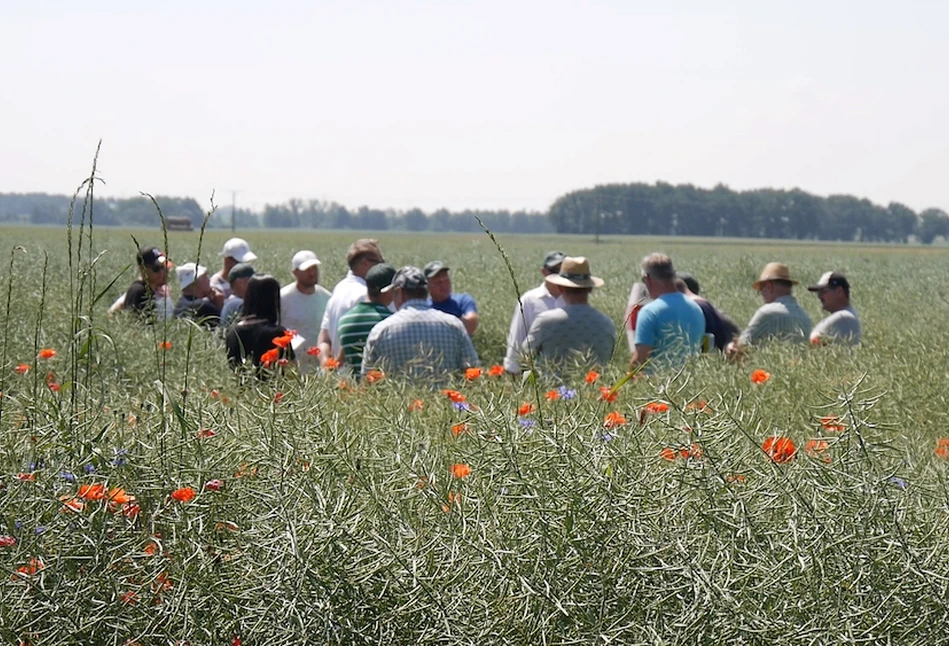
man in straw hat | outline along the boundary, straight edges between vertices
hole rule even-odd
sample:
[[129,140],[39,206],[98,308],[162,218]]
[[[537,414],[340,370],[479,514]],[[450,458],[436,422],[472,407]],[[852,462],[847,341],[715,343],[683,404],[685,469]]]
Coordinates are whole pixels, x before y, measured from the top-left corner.
[[705,333],[705,317],[700,306],[676,288],[677,275],[671,259],[666,254],[654,253],[645,257],[641,263],[642,279],[652,300],[639,311],[635,335],[635,347],[631,360],[631,369],[635,370],[650,362],[650,366],[656,365],[669,367],[683,364],[689,357],[700,352]]
[[726,352],[729,356],[733,356],[747,346],[755,345],[773,339],[802,343],[807,342],[812,326],[812,321],[808,315],[800,306],[792,294],[793,285],[799,284],[797,280],[792,279],[787,265],[777,262],[771,262],[766,265],[759,279],[751,286],[760,293],[764,303],[755,313],[747,326],[738,339],[727,346]]
[[541,269],[544,280],[541,285],[524,293],[515,305],[507,340],[507,351],[503,362],[504,368],[508,372],[516,374],[520,373],[520,354],[523,343],[535,319],[540,313],[563,306],[564,302],[560,295],[560,287],[546,281],[547,276],[559,273],[565,254],[559,251],[549,251],[545,257]]
[[591,275],[589,260],[584,257],[563,257],[559,273],[547,275],[545,281],[559,290],[565,306],[541,313],[536,317],[522,345],[522,355],[533,356],[550,361],[576,359],[578,355],[588,353],[597,365],[605,365],[609,363],[615,344],[616,332],[613,320],[588,304],[589,296],[593,289],[604,284],[602,279]]

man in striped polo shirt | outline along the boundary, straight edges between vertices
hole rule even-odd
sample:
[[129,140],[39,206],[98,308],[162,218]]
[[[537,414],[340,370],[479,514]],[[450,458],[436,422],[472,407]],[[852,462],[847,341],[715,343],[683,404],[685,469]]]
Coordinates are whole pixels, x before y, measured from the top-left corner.
[[393,299],[393,293],[390,289],[385,292],[381,291],[390,285],[396,272],[392,264],[380,263],[371,268],[365,276],[368,302],[358,303],[341,317],[338,324],[337,331],[341,346],[337,359],[347,364],[358,378],[361,372],[363,353],[366,339],[374,326],[392,314],[389,308]]

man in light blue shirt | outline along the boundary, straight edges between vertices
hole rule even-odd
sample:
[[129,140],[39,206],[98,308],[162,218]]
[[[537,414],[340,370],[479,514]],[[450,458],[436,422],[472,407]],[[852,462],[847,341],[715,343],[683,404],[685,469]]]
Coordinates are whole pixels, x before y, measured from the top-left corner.
[[651,372],[652,366],[669,367],[678,367],[684,364],[689,357],[700,352],[705,333],[705,319],[701,308],[693,301],[678,291],[675,284],[676,274],[671,258],[663,254],[654,253],[645,257],[641,264],[643,281],[653,301],[640,310],[636,326],[633,356],[631,362],[631,370],[636,370],[649,363]]

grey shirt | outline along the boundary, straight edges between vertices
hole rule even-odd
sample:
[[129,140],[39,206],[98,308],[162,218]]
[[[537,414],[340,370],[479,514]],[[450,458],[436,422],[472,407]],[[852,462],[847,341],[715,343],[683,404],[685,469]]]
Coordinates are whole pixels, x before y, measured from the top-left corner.
[[761,306],[754,314],[747,327],[740,336],[739,343],[743,345],[753,345],[773,339],[802,343],[807,342],[812,326],[812,322],[809,316],[800,306],[792,295],[780,297],[774,301]]
[[853,345],[860,344],[862,337],[861,325],[857,314],[851,305],[843,309],[833,313],[819,322],[813,329],[810,335],[811,342],[836,342]]
[[616,332],[613,320],[587,303],[576,305],[567,305],[538,314],[534,321],[522,346],[523,353],[550,361],[574,360],[587,352],[598,365],[605,365],[609,363],[615,346]]

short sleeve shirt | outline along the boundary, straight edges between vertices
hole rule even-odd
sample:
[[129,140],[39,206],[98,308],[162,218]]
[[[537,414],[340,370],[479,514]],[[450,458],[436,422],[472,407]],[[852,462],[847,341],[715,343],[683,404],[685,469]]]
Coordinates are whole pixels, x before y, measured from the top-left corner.
[[367,302],[357,304],[340,318],[337,332],[346,361],[358,375],[361,370],[364,346],[371,330],[380,322],[392,315],[391,311],[386,307],[377,303]]
[[848,307],[833,313],[819,322],[813,329],[810,335],[811,342],[825,341],[856,345],[860,343],[862,338],[861,324],[855,311],[852,307]]
[[639,313],[635,336],[635,345],[651,346],[650,358],[652,363],[661,363],[667,366],[682,365],[690,356],[700,352],[706,325],[705,317],[700,306],[682,293],[676,292],[662,295],[642,308]]
[[812,327],[812,322],[809,316],[800,306],[793,296],[789,295],[780,297],[771,303],[763,305],[755,312],[746,329],[742,333],[738,342],[743,345],[752,345],[773,339],[801,343],[805,343],[810,335]]
[[598,366],[609,364],[615,346],[616,332],[612,319],[588,304],[574,304],[542,312],[536,317],[524,342],[522,348],[524,355],[535,355],[539,358],[548,361],[571,361],[588,354]]
[[471,295],[467,293],[452,293],[447,300],[436,302],[431,302],[431,306],[435,309],[452,315],[460,318],[465,315],[471,313],[477,313],[476,303]]

